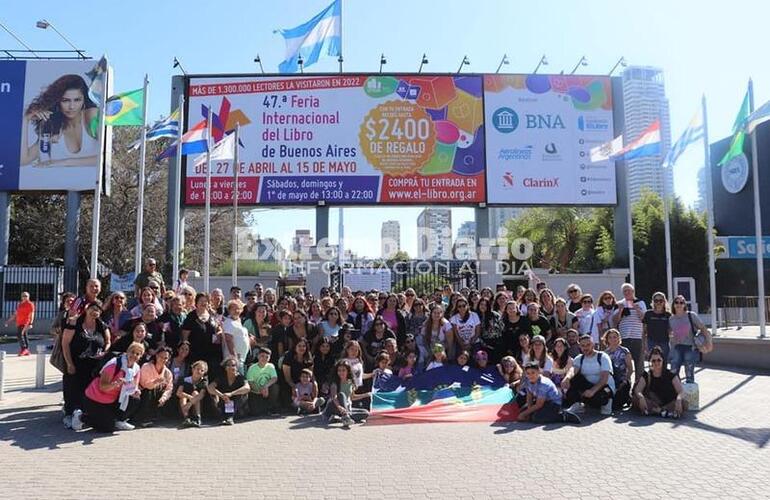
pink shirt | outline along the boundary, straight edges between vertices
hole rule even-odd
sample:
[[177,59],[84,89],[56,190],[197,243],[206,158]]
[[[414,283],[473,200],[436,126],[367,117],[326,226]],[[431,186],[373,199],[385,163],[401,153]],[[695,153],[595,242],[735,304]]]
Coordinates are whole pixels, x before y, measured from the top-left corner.
[[381,314],[384,321],[394,332],[398,330],[398,322],[396,312],[384,309]]
[[163,377],[164,381],[164,395],[166,399],[170,398],[173,387],[173,375],[169,369],[169,368],[164,365],[160,374],[157,370],[154,362],[148,362],[141,366],[139,381],[140,389],[155,389],[156,387],[155,380],[159,377]]
[[[100,383],[101,375],[90,382],[85,392],[86,397],[98,403],[105,404],[110,404],[117,401],[121,391],[121,386],[112,387],[107,391],[103,391],[100,387]],[[101,373],[105,373],[109,375],[110,380],[116,380],[125,376],[125,372],[121,369],[116,377],[115,375],[116,363],[110,362],[103,368]],[[138,386],[140,373],[138,370],[132,384]]]

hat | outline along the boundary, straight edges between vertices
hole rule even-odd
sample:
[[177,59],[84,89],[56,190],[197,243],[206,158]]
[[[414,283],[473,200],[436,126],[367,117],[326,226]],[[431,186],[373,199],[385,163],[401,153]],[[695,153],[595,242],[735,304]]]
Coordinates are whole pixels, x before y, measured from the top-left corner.
[[591,336],[589,334],[585,333],[579,336],[579,341],[581,341],[585,339],[592,340]]
[[543,344],[547,343],[546,342],[545,338],[541,335],[536,335],[531,339],[531,343],[540,342]]
[[534,361],[528,361],[524,366],[525,371],[526,370],[529,369],[534,369],[539,370],[540,368],[538,362]]
[[432,352],[436,353],[444,351],[444,347],[441,343],[437,343],[433,346],[432,351]]

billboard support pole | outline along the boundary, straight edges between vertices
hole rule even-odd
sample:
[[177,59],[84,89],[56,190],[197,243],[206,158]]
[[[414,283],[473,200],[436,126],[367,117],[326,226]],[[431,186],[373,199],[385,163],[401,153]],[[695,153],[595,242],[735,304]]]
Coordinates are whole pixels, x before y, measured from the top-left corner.
[[234,137],[233,166],[233,216],[234,214],[232,241],[232,286],[237,286],[238,274],[238,203],[239,191],[238,186],[239,164],[239,146],[240,124],[238,123],[235,128]]
[[0,193],[0,265],[7,265],[8,261],[8,255],[10,231],[10,204],[11,194],[5,190]]
[[[751,134],[752,160],[752,175],[755,229],[756,245],[756,257],[758,296],[758,306],[760,338],[766,338],[766,312],[765,293],[764,270],[764,243],[762,231],[762,220],[761,215],[759,175],[757,138],[757,127]],[[750,112],[754,112],[753,82],[750,78],[748,85],[749,101]]]
[[703,94],[702,100],[703,135],[704,153],[704,162],[708,175],[706,175],[707,185],[707,237],[710,292],[711,326],[712,335],[716,335],[717,330],[716,289],[715,253],[714,251],[714,213],[713,190],[711,172],[711,168],[710,147],[708,137],[708,127],[706,98]]
[[173,225],[173,253],[172,284],[179,276],[180,262],[181,254],[180,249],[181,235],[181,224],[182,218],[180,212],[180,203],[182,184],[181,178],[182,162],[181,146],[182,136],[184,132],[184,92],[179,94],[178,103],[178,108],[179,116],[178,129],[177,150],[175,160],[175,178],[176,186],[174,190],[174,210],[169,212],[169,216],[173,215],[176,219]]
[[147,108],[149,85],[148,75],[145,74],[143,89],[143,108],[142,113],[143,119],[141,131],[140,154],[140,161],[138,177],[138,195],[137,210],[136,233],[135,258],[135,276],[138,276],[142,270],[143,227],[144,196],[145,184],[146,144],[147,120]]
[[205,199],[205,210],[203,262],[204,272],[203,280],[204,286],[204,292],[208,293],[210,291],[209,287],[210,269],[210,228],[211,206],[211,132],[212,123],[211,110],[210,108],[207,117],[207,131],[206,140],[207,144],[206,161],[206,176]]

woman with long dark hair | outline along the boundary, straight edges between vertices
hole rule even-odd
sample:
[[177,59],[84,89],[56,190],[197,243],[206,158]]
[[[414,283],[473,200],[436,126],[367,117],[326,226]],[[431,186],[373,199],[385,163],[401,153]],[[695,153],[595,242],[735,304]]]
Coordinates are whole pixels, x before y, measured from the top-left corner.
[[[24,115],[22,129],[22,146],[21,165],[28,165],[34,162],[41,167],[53,164],[57,166],[80,166],[97,165],[99,149],[98,127],[92,129],[91,124],[98,116],[98,107],[88,96],[88,86],[82,76],[72,74],[62,76],[49,85],[44,91],[29,104]],[[29,131],[32,122],[38,139],[30,145]]]
[[406,335],[406,326],[405,319],[399,308],[398,295],[391,293],[387,297],[381,310],[378,311],[377,316],[382,318],[390,329],[394,332],[399,345],[402,345]]
[[349,312],[348,313],[348,322],[353,325],[353,334],[354,338],[359,338],[368,331],[374,319],[374,315],[369,303],[362,296],[358,296],[353,301]]

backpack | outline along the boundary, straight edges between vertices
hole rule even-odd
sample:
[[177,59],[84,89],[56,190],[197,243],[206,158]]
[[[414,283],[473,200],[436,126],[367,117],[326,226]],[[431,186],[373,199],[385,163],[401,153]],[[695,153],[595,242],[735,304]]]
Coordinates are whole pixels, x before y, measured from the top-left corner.
[[[597,356],[597,362],[601,368],[602,355],[606,355],[607,354],[602,351],[600,351],[596,350]],[[582,369],[582,364],[584,359],[584,355],[581,355],[580,360],[580,364],[578,368],[579,373]],[[612,368],[612,364],[611,359],[609,363],[611,368]],[[610,373],[613,374],[613,372]]]
[[104,357],[100,360],[100,362],[94,370],[93,377],[98,378],[101,372],[108,363],[114,358],[117,359],[115,363],[116,369],[113,375],[113,381],[117,376],[118,372],[122,369],[122,353],[117,353],[113,351],[106,353]]

